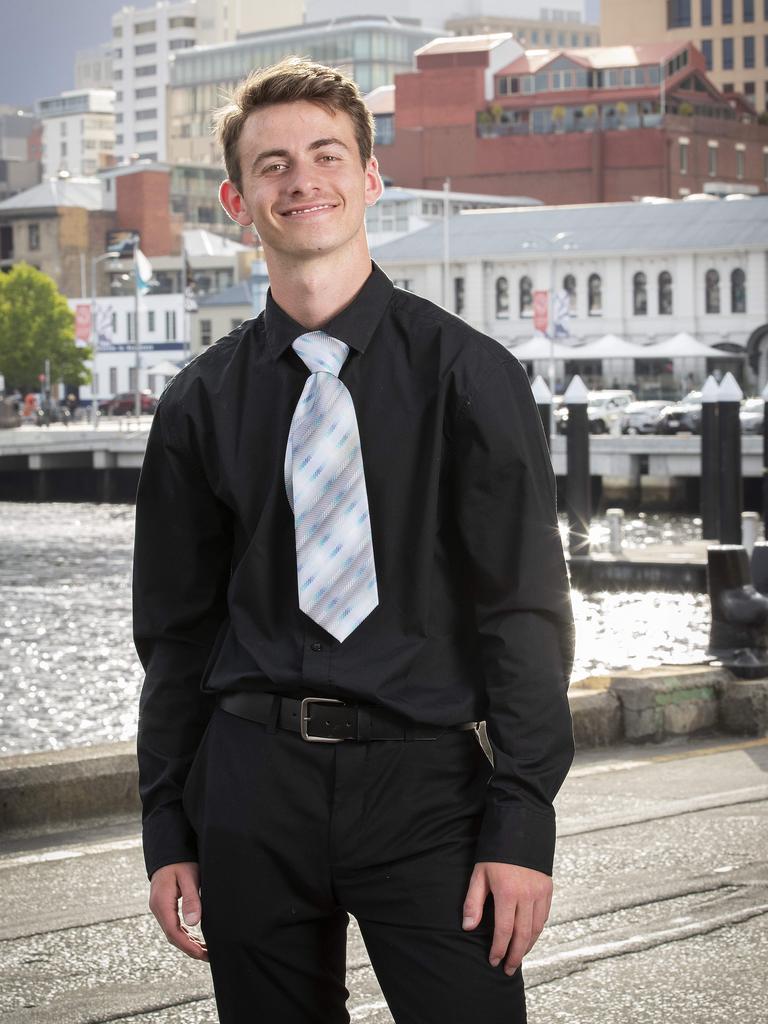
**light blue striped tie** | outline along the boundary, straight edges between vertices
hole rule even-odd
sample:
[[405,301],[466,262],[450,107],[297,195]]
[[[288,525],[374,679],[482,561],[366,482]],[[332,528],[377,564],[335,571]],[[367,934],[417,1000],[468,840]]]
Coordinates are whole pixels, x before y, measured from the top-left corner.
[[319,330],[299,336],[292,345],[310,371],[291,422],[284,464],[285,485],[295,522],[299,607],[339,641],[343,641],[379,603],[369,513],[359,433],[352,396],[338,376],[350,349],[346,344]]

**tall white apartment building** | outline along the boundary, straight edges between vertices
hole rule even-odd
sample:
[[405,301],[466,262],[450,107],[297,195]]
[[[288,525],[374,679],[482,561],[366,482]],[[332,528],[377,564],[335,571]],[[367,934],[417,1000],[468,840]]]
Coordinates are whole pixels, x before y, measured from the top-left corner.
[[65,172],[72,176],[92,175],[113,162],[115,146],[115,133],[114,92],[110,89],[68,90],[57,96],[38,100],[37,111],[42,123],[42,173],[44,179]]
[[195,45],[197,38],[196,0],[181,0],[177,2],[160,1],[149,8],[124,7],[112,17],[112,46],[113,82],[115,90],[116,142],[115,152],[119,163],[135,156],[163,162],[166,158],[166,89],[169,79],[169,59],[175,52]]
[[112,89],[112,68],[111,43],[103,43],[98,46],[76,52],[74,68],[74,86],[75,90],[92,89]]

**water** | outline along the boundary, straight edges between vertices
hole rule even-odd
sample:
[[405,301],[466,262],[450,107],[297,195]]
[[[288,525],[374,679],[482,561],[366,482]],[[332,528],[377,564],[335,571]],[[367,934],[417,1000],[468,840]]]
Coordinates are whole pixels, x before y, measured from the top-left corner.
[[[32,504],[0,502],[0,754],[132,739],[136,733],[137,704],[143,673],[132,643],[130,571],[134,521],[134,506],[73,503]],[[578,638],[573,680],[622,668],[640,668],[664,663],[701,661],[707,639],[709,613],[706,595],[655,593],[573,593]],[[642,514],[626,521],[624,534],[632,547],[653,541],[681,541],[698,535],[697,522],[690,518]],[[600,520],[594,522],[590,537],[596,549],[607,544],[607,526]]]

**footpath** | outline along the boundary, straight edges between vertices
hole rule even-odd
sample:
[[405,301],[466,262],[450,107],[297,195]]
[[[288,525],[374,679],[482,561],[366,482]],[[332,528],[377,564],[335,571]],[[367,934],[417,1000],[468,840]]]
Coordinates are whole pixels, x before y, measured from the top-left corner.
[[[756,1024],[764,1019],[768,974],[768,748],[768,682],[757,680],[746,686],[714,668],[683,668],[590,680],[570,693],[578,748],[575,764],[556,801],[559,839],[555,867],[555,897],[549,924],[524,964],[531,1024],[657,1024],[666,1020],[690,1024]],[[133,744],[0,759],[0,882],[4,901],[0,924],[0,1024],[217,1024],[207,966],[188,960],[168,945],[148,911],[136,805]],[[348,1006],[352,1022],[393,1024],[354,918],[348,935]],[[435,1020],[424,1024],[476,1024]]]

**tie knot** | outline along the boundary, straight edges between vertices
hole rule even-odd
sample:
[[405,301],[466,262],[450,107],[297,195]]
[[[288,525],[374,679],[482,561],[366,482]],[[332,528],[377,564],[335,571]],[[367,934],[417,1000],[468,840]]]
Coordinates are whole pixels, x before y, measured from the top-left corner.
[[343,342],[321,331],[314,331],[302,335],[295,339],[291,346],[300,357],[312,373],[324,371],[338,377],[350,348]]

